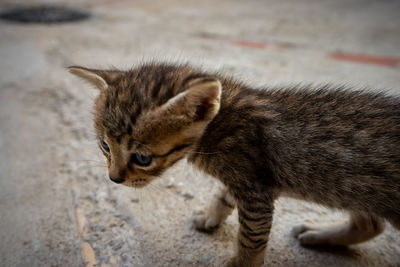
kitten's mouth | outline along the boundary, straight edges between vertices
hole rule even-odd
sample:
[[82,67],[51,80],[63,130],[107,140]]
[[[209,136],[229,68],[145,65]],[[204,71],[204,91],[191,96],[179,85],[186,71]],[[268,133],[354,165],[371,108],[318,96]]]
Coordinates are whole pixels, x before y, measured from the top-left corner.
[[137,188],[141,188],[147,185],[147,183],[148,183],[146,179],[137,179],[131,182],[131,186]]

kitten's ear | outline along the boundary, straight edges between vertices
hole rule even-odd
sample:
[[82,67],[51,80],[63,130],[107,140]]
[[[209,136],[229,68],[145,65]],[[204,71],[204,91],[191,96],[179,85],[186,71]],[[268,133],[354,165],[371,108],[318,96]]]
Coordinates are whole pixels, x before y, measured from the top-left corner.
[[106,71],[102,70],[90,69],[78,66],[71,66],[69,67],[68,68],[69,72],[89,82],[95,86],[102,91],[106,90],[113,81],[119,76],[121,72],[117,71]]
[[187,90],[169,100],[166,104],[169,110],[176,114],[188,116],[193,122],[200,121],[208,121],[215,117],[219,110],[221,92],[222,88],[221,83],[217,78],[211,77],[205,77],[203,78],[199,78],[189,82]]

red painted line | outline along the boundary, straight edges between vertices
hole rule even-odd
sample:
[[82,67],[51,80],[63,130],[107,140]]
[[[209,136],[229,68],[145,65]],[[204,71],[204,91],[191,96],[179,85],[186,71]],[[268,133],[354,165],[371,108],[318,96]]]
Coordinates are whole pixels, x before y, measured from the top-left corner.
[[395,67],[400,64],[400,58],[390,57],[386,57],[370,55],[361,54],[357,54],[341,52],[334,52],[329,55],[329,56],[334,59],[339,60],[352,62],[357,63],[368,64],[381,65],[391,67]]
[[225,38],[222,36],[218,36],[211,34],[203,33],[199,36],[205,39],[217,40],[236,46],[252,48],[259,49],[264,49],[268,46],[267,45],[266,43],[259,42],[255,42],[243,40],[234,40],[226,38]]
[[257,42],[253,42],[242,40],[236,40],[232,41],[229,41],[230,44],[237,46],[253,48],[258,49],[264,49],[268,46],[264,43]]
[[[336,60],[349,62],[361,64],[368,64],[392,67],[400,66],[400,57],[389,57],[363,54],[359,54],[346,52],[333,52],[328,54],[329,57]],[[201,33],[200,37],[207,39],[215,40],[226,43],[231,45],[250,48],[263,50],[267,48],[268,44],[264,42],[256,42],[244,40],[234,40],[218,35],[205,33]],[[282,42],[272,43],[279,51],[283,51],[295,48],[297,45],[293,43]]]

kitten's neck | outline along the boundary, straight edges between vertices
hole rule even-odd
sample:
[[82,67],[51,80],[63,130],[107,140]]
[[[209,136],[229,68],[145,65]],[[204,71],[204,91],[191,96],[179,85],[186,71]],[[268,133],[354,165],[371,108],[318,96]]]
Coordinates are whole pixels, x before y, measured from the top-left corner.
[[211,163],[224,153],[227,153],[240,142],[247,142],[242,138],[246,138],[246,131],[250,131],[258,128],[258,126],[252,127],[254,112],[254,101],[262,97],[266,99],[263,95],[262,91],[250,88],[243,84],[237,82],[231,79],[220,79],[222,84],[222,89],[220,110],[213,120],[208,125],[204,133],[194,147],[193,151],[188,155],[188,161],[192,163],[199,168],[214,176],[219,176],[215,173],[211,173],[215,163]]

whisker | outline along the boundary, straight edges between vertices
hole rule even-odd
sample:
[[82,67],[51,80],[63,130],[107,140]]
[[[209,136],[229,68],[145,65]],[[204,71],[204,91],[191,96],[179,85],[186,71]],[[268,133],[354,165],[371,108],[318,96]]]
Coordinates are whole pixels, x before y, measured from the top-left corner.
[[102,163],[105,161],[99,160],[92,160],[80,159],[76,159],[74,160],[67,160],[64,162],[95,162]]
[[150,183],[151,184],[147,185],[154,189],[163,194],[166,194],[174,198],[176,198],[178,193],[176,187],[169,187],[171,188],[162,185]]
[[91,135],[86,137],[88,138],[86,140],[94,141],[98,139],[97,135]]
[[91,168],[102,168],[107,169],[107,166],[103,165],[91,165],[86,167]]
[[154,184],[148,184],[147,186],[148,188],[153,189],[160,193],[165,194],[165,193],[170,195],[171,196],[177,197],[171,193],[168,189],[169,188],[162,188],[161,186]]

